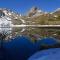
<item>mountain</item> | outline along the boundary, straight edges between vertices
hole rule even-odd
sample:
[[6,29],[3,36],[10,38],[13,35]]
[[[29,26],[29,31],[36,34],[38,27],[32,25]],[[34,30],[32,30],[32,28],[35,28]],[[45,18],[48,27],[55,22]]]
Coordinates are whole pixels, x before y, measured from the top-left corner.
[[34,16],[34,17],[37,16],[42,15],[44,13],[41,9],[40,11],[37,7],[33,7],[29,10],[28,15],[29,17]]
[[[20,28],[18,29],[10,27],[11,25],[18,25],[19,24],[19,25],[22,24],[22,21],[20,20],[22,16],[21,16],[21,14],[18,14],[19,13],[13,12],[12,10],[9,9],[6,9],[6,8],[0,8],[0,26],[1,28],[0,28],[0,33],[8,34],[7,33],[10,34],[12,31],[17,31],[20,30]],[[5,28],[2,28],[2,27],[5,27]],[[11,30],[13,30],[11,31]]]
[[60,8],[58,8],[52,12],[52,14],[60,16]]
[[[0,12],[1,10],[5,15],[5,17],[7,20],[11,19],[14,25],[15,24],[21,24],[22,23],[20,19],[21,18],[21,14],[19,14],[15,12],[12,11],[12,10],[5,8],[0,8]],[[1,15],[1,12],[0,13]]]
[[48,24],[57,25],[55,24],[59,25],[60,23],[60,8],[58,8],[52,12],[46,12],[45,10],[45,12],[40,9],[36,7],[32,7],[29,11],[27,17],[26,15],[26,19],[24,18],[26,20],[27,24],[32,24],[30,25],[35,24],[35,25],[38,24],[46,24],[44,25]]
[[57,8],[57,9],[53,11],[56,12],[60,11],[60,8]]
[[[0,8],[0,12],[1,10],[5,15],[5,18],[9,19],[10,18],[12,20],[13,24],[22,24],[23,20],[26,22],[25,24],[60,24],[60,8],[58,8],[52,12],[48,13],[49,12],[45,12],[40,9],[36,7],[33,7],[28,11],[27,16],[20,16],[22,15],[15,12],[12,11],[12,10],[5,8]],[[1,11],[0,13],[1,16]],[[21,19],[22,17],[22,21]],[[59,22],[58,23],[58,21],[59,21]],[[44,23],[44,22],[45,22],[46,23]],[[53,22],[54,22],[55,23],[53,23]]]
[[2,10],[5,14],[7,16],[12,16],[13,14],[13,17],[20,16],[22,15],[15,12],[12,11],[12,10],[5,8],[0,8],[0,10]]

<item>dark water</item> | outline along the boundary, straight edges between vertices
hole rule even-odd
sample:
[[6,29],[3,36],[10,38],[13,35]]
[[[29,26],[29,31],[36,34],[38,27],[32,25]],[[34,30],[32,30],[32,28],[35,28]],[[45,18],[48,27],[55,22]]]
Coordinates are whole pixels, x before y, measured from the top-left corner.
[[[26,60],[32,55],[38,51],[40,50],[42,45],[53,45],[59,43],[55,40],[57,39],[51,38],[46,38],[38,41],[34,43],[33,43],[29,37],[25,36],[20,36],[22,37],[19,36],[17,37],[13,39],[12,38],[10,42],[4,42],[3,44],[3,48],[0,48],[0,60]],[[2,57],[4,58],[1,58]]]

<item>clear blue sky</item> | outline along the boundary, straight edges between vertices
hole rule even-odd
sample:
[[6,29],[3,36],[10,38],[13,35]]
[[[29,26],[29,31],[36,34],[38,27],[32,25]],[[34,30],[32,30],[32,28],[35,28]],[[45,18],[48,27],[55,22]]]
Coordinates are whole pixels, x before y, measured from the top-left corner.
[[55,10],[55,9],[60,7],[60,0],[0,0],[0,7],[3,8],[8,8],[16,11],[22,14],[26,13],[31,7],[36,6],[43,10],[44,11],[48,11],[49,12]]

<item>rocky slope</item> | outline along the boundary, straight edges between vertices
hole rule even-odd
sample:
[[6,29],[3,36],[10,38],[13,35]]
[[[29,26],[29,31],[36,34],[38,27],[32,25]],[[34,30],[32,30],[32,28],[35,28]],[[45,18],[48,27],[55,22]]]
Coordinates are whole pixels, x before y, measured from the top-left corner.
[[59,8],[54,11],[49,13],[47,12],[41,11],[43,10],[36,8],[38,7],[34,7],[30,9],[27,16],[26,15],[26,19],[24,18],[27,22],[27,24],[50,24],[57,25],[58,24],[59,26],[60,22],[60,8]]

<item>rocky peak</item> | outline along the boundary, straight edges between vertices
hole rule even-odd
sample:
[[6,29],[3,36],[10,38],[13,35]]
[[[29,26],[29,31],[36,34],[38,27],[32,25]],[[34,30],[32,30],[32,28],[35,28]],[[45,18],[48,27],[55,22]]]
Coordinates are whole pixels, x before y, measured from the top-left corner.
[[34,8],[31,8],[28,14],[28,16],[31,16],[29,17],[33,16],[37,16],[42,14],[43,13],[42,10],[41,10],[36,7],[32,7]]

